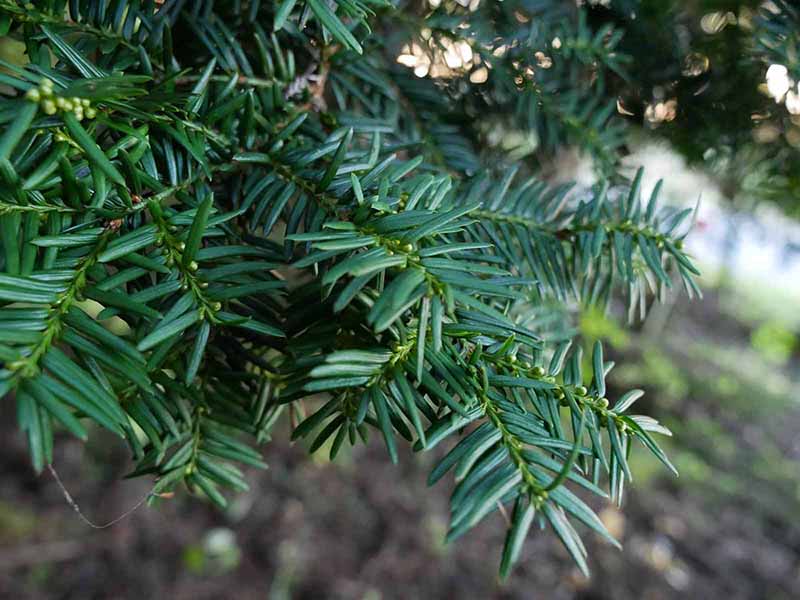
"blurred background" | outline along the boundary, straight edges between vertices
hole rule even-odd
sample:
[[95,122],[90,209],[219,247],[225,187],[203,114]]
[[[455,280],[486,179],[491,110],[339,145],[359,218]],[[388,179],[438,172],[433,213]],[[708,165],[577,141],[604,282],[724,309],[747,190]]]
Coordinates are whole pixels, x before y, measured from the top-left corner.
[[[547,599],[800,598],[800,406],[795,392],[800,376],[800,178],[800,97],[797,44],[774,49],[761,44],[754,14],[766,8],[780,17],[790,3],[709,0],[634,2],[621,47],[635,56],[630,85],[619,89],[618,113],[626,119],[624,167],[645,166],[644,194],[665,176],[664,199],[678,206],[699,206],[696,227],[686,242],[702,268],[704,299],[692,301],[677,294],[653,309],[645,322],[628,329],[621,311],[581,313],[586,344],[602,338],[620,366],[612,372],[610,398],[631,386],[647,390],[640,411],[655,416],[675,433],[664,445],[681,474],[674,479],[646,452],[633,453],[634,483],[621,509],[595,504],[608,529],[624,543],[620,552],[587,535],[593,578],[582,578],[553,534],[532,535],[514,575],[503,585],[496,578],[504,528],[497,513],[453,546],[445,546],[449,481],[427,490],[426,476],[438,456],[401,453],[401,465],[392,466],[379,439],[329,464],[325,448],[309,459],[303,444],[291,444],[284,425],[264,451],[270,470],[249,473],[252,490],[236,498],[225,514],[183,494],[140,509],[108,529],[94,530],[80,520],[49,473],[35,477],[9,401],[0,404],[0,599],[189,598],[359,598],[531,598],[531,588]],[[149,481],[121,479],[130,467],[124,449],[98,431],[86,446],[64,435],[55,449],[57,472],[84,513],[98,523],[108,522],[136,504],[149,490]],[[550,180],[591,184],[595,170],[590,158],[564,151],[544,170]],[[538,148],[536,139],[506,127],[497,143],[522,157]],[[428,59],[408,45],[397,67],[418,77],[433,77]],[[608,2],[590,2],[592,18],[609,19]],[[19,50],[4,40],[0,50],[7,58]]]

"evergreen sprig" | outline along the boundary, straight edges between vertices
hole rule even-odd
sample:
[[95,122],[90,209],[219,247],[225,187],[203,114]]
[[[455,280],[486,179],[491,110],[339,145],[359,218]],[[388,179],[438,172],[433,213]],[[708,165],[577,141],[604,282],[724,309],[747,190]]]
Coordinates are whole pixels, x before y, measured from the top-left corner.
[[[604,183],[582,196],[538,182],[524,163],[491,168],[471,140],[474,129],[450,117],[451,110],[487,101],[479,95],[444,96],[430,79],[395,79],[387,48],[369,32],[384,20],[411,26],[385,2],[192,2],[50,0],[32,5],[1,0],[0,15],[7,34],[25,43],[25,60],[1,63],[0,220],[2,235],[0,290],[0,395],[14,397],[37,472],[52,461],[54,429],[63,428],[84,440],[93,424],[117,433],[130,447],[136,466],[132,474],[154,476],[156,495],[182,484],[224,507],[223,489],[247,489],[240,465],[265,466],[255,444],[263,443],[287,406],[296,417],[292,438],[310,438],[312,452],[328,443],[331,457],[377,430],[395,462],[404,438],[418,451],[453,445],[431,472],[431,484],[454,471],[449,539],[455,539],[503,504],[514,505],[500,570],[508,574],[533,523],[549,524],[583,571],[587,571],[586,551],[573,524],[582,523],[616,544],[593,511],[569,487],[621,501],[635,439],[674,471],[652,435],[670,433],[651,418],[626,412],[642,392],[634,389],[610,403],[604,381],[611,367],[598,343],[593,350],[589,376],[569,318],[577,301],[607,306],[620,286],[627,292],[630,310],[647,308],[648,288],[657,294],[673,285],[674,273],[692,293],[696,271],[682,247],[687,212],[659,211],[656,192],[643,203],[639,176],[626,192]],[[593,153],[614,154],[608,111],[584,102],[582,94],[601,92],[600,83],[580,87],[586,69],[622,69],[612,53],[617,35],[606,29],[592,35],[584,18],[560,11],[552,23],[562,40],[557,85],[505,91],[533,110],[532,92],[557,108],[556,115],[575,135],[541,122],[553,147],[571,139]],[[534,54],[533,21],[519,24],[530,2],[487,3],[456,31],[479,41],[493,23],[515,53]],[[498,90],[519,65],[511,55],[497,64]],[[456,8],[434,28],[470,15]]]

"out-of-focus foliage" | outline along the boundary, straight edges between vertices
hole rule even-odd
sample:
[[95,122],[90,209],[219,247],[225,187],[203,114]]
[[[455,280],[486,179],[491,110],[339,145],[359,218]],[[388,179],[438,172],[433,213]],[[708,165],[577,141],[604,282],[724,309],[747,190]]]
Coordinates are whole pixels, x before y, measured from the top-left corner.
[[630,68],[630,80],[615,82],[620,102],[619,109],[632,123],[641,124],[657,135],[666,137],[692,163],[714,174],[726,196],[744,208],[761,199],[779,203],[785,211],[795,214],[800,204],[800,180],[797,175],[800,162],[800,13],[795,3],[782,0],[765,2],[746,0],[700,0],[695,2],[644,0],[629,3],[607,2],[593,3],[591,21],[601,23],[612,22],[626,31],[619,50],[636,57]]

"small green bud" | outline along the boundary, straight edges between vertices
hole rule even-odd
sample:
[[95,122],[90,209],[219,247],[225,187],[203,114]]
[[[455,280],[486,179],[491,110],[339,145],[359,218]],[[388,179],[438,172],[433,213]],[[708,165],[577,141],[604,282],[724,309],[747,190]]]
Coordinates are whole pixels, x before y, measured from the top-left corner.
[[70,100],[73,104],[75,106],[82,106],[82,99],[78,97],[74,97],[70,98]]
[[25,97],[29,100],[37,103],[41,100],[41,95],[40,91],[36,88],[31,88],[26,92]]
[[532,373],[534,377],[542,377],[544,374],[544,369],[540,366],[536,366],[532,369]]
[[40,82],[40,87],[43,88],[48,89],[48,88],[52,90],[54,85],[53,81],[48,78],[43,78]]
[[77,106],[72,111],[78,121],[82,121],[84,117],[84,112],[82,107],[78,106]]
[[405,243],[407,244],[403,245],[403,251],[408,252],[410,252],[414,250],[414,248],[413,244],[409,243]]
[[52,115],[56,114],[57,110],[56,104],[52,100],[44,100],[41,104],[42,110],[48,115]]
[[199,267],[198,263],[195,261],[191,261],[188,266],[189,270],[193,271],[197,271]]
[[87,98],[82,98],[84,99],[79,99],[79,100],[81,104],[84,108],[89,108],[91,105],[91,101]]
[[180,287],[181,290],[184,291],[188,290],[189,286],[188,283],[184,282],[183,282]]
[[182,251],[184,251],[186,247],[186,246],[185,242],[180,242],[178,245],[179,249]]
[[57,108],[62,110],[66,108],[67,101],[65,98],[61,97],[56,97],[54,101]]
[[584,386],[580,385],[575,388],[575,393],[579,396],[586,396],[588,392],[587,388]]
[[93,119],[97,116],[97,111],[93,108],[90,107],[85,110],[85,116],[89,119]]
[[212,305],[212,307],[215,312],[221,310],[222,308],[222,303],[220,302],[214,302]]
[[[72,102],[68,100],[64,100],[63,105],[58,107],[66,111],[73,111],[75,107],[74,106]],[[62,100],[59,97],[57,100],[57,107],[58,105],[58,100]]]
[[209,287],[209,283],[204,281],[199,284],[199,285],[202,289],[206,289]]
[[604,398],[600,398],[597,400],[597,404],[602,408],[607,408],[609,404],[609,403],[608,399],[603,397]]

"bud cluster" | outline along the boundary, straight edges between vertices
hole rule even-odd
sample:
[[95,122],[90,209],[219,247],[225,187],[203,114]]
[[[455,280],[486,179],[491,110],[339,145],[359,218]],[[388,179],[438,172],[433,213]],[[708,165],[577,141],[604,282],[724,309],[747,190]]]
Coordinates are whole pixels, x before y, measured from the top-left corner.
[[93,119],[97,113],[96,109],[92,106],[90,100],[86,98],[73,97],[69,98],[56,95],[53,88],[53,82],[46,78],[41,81],[39,86],[28,90],[25,95],[28,100],[38,103],[45,114],[49,115],[53,115],[59,112],[72,112],[79,121],[83,120],[84,118]]

